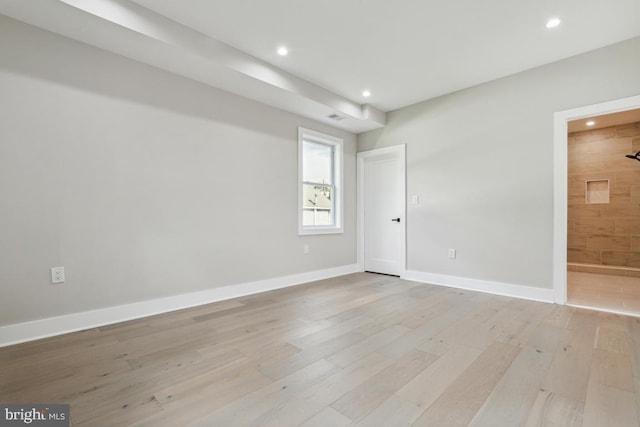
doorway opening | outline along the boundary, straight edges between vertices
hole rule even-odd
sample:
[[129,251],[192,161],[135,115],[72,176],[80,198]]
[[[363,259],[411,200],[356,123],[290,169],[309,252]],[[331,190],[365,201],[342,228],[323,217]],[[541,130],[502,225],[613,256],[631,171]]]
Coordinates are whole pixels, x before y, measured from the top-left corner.
[[568,122],[568,181],[567,262],[567,304],[640,316],[640,162],[636,161],[640,158],[640,108],[623,112],[585,118]]
[[555,302],[619,313],[640,316],[640,233],[640,206],[640,162],[635,159],[640,157],[640,96],[628,98],[557,113],[555,117],[554,152],[554,294]]

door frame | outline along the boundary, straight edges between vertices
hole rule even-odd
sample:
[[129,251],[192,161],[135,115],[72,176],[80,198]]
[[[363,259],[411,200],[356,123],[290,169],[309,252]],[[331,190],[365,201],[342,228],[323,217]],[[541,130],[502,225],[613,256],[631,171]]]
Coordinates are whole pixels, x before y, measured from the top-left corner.
[[364,229],[365,221],[365,215],[364,208],[365,204],[364,195],[364,188],[366,168],[366,160],[380,156],[387,156],[394,153],[400,160],[402,180],[401,189],[403,201],[400,214],[402,231],[401,236],[401,250],[399,259],[400,265],[400,277],[404,277],[406,270],[406,234],[407,230],[406,225],[406,161],[406,144],[402,144],[388,147],[359,152],[357,154],[357,264],[360,272],[365,271],[365,236],[366,230]]
[[563,305],[567,303],[567,235],[568,153],[568,122],[574,120],[640,108],[640,95],[630,97],[581,107],[554,113],[554,202],[553,243],[553,280],[554,302]]

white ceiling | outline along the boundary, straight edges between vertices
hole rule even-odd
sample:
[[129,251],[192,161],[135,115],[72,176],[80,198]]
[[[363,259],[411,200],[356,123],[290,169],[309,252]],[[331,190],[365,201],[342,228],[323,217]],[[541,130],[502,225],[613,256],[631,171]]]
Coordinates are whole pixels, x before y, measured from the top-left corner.
[[[0,13],[211,85],[357,133],[385,125],[384,112],[552,62],[640,35],[640,0],[454,0],[324,0],[320,1],[296,0],[0,0]],[[559,28],[545,30],[545,22],[554,15],[563,19]],[[285,57],[277,56],[276,48],[285,44],[291,53]],[[334,112],[346,119],[335,123],[326,117]],[[361,96],[364,89],[372,90],[371,98]]]
[[[388,111],[568,57],[640,35],[640,0],[448,0],[325,0],[319,1],[297,0],[133,0],[138,3],[259,58],[353,100],[371,103],[384,111]],[[552,31],[545,29],[545,23],[552,16],[559,16],[564,23]],[[277,57],[276,46],[286,44],[291,52],[286,58]],[[362,89],[370,89],[373,94],[369,101],[361,97]]]

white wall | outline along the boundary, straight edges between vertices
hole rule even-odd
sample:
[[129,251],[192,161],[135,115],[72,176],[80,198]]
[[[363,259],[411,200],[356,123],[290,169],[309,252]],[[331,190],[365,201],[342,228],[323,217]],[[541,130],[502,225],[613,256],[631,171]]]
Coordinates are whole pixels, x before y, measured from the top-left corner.
[[[276,109],[223,92],[0,16],[0,295],[0,326],[9,324],[235,284],[356,263],[355,228],[355,136]],[[344,138],[345,200],[345,233],[341,235],[297,236],[297,130],[298,125]],[[50,285],[49,268],[64,265],[68,279],[64,285]],[[310,244],[311,254],[303,255],[303,243]]]
[[[640,37],[625,42],[388,113],[386,128],[358,135],[358,152],[403,143],[407,143],[407,196],[420,195],[420,205],[408,205],[407,257],[409,270],[542,288],[552,288],[553,183],[553,112],[640,94]],[[448,260],[447,248],[457,248],[457,260]]]

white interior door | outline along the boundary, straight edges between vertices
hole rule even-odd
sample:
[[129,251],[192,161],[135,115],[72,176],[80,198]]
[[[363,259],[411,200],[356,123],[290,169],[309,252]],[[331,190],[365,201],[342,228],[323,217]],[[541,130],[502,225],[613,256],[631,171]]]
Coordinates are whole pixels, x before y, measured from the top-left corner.
[[405,269],[405,160],[404,145],[394,147],[358,153],[361,197],[361,241],[363,248],[364,270],[374,272],[395,275],[399,275]]

